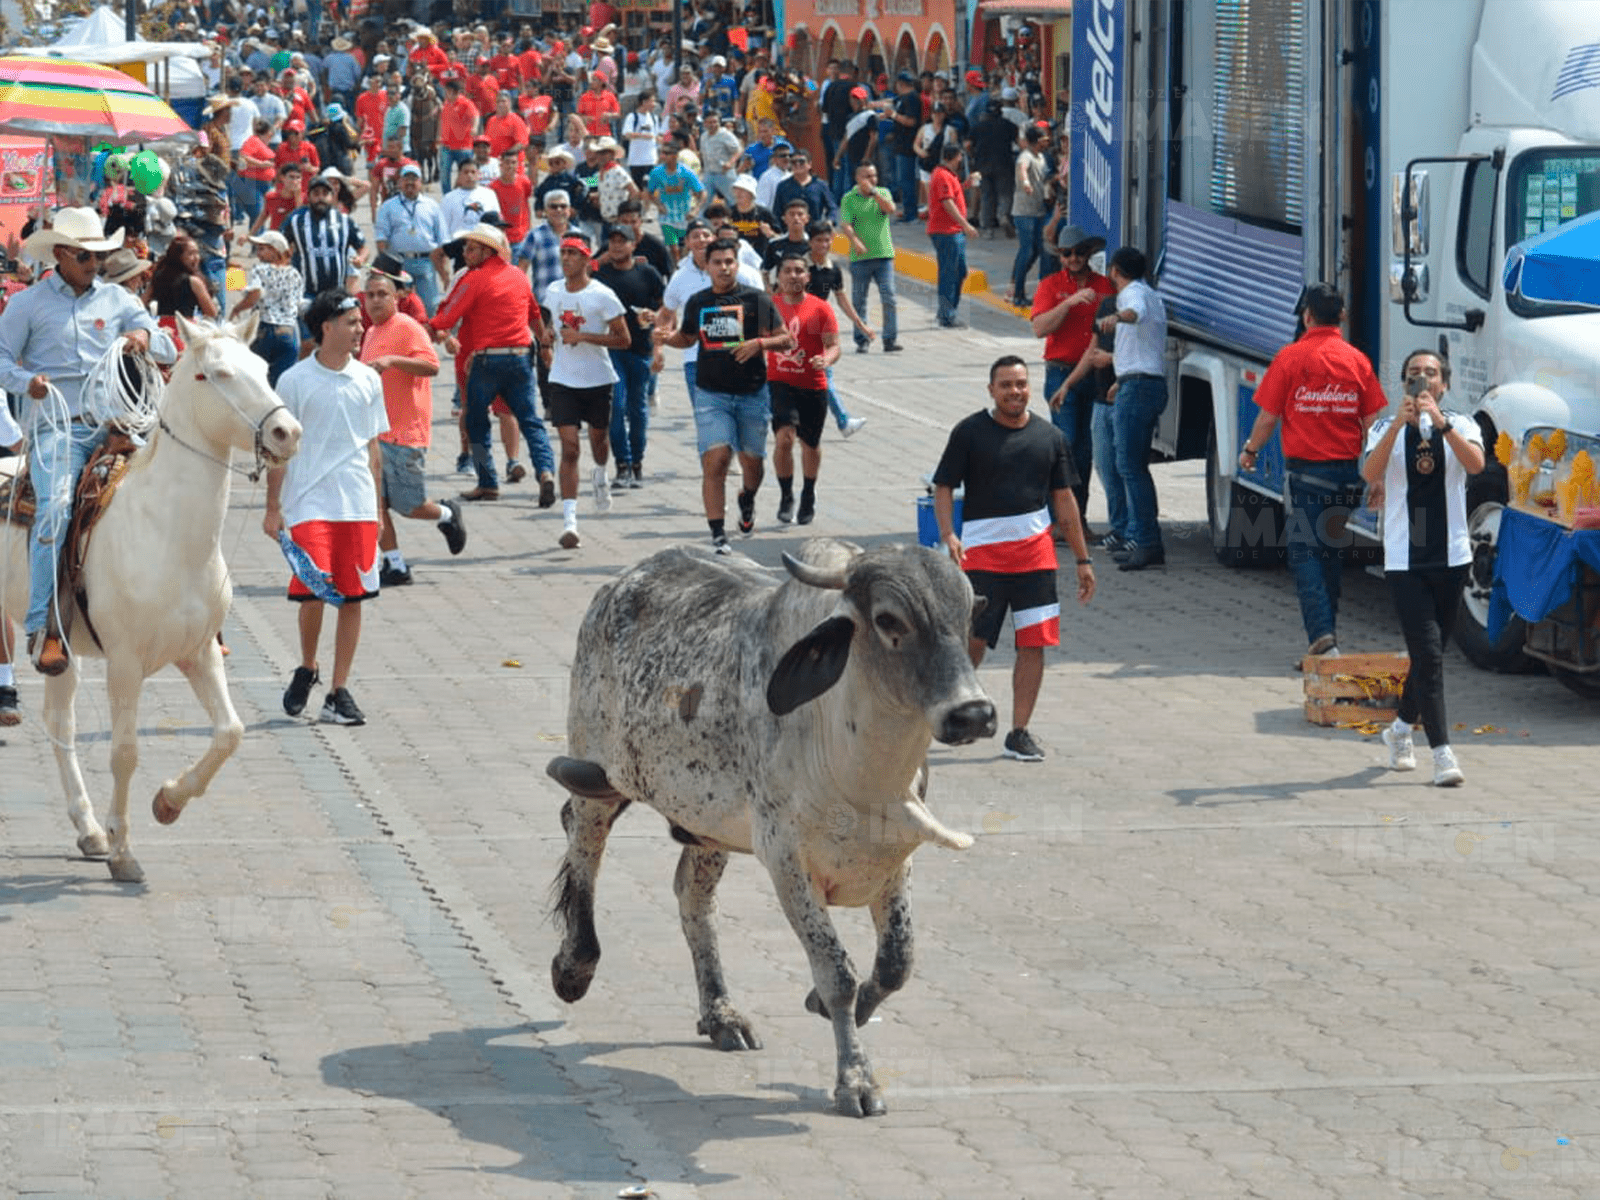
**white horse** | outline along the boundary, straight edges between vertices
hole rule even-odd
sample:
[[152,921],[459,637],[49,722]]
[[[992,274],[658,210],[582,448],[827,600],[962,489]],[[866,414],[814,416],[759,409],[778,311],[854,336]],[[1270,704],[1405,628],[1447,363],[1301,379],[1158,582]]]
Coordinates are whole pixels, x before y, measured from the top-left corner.
[[[138,703],[144,680],[171,663],[182,671],[213,724],[213,739],[203,758],[158,790],[152,808],[161,824],[176,822],[187,802],[202,793],[242,740],[243,728],[228,694],[218,636],[233,593],[219,545],[228,501],[231,450],[253,453],[257,470],[286,462],[298,449],[302,428],[268,385],[266,365],[247,348],[257,320],[253,312],[247,320],[218,328],[177,319],[187,349],[176,364],[150,441],[132,459],[88,546],[82,580],[88,612],[77,609],[70,628],[71,668],[46,682],[42,725],[51,738],[81,854],[107,858],[112,879],[140,883],[144,872],[129,851],[128,797],[137,758]],[[106,828],[97,822],[76,757],[74,699],[80,658],[104,656],[111,721],[112,803]],[[18,619],[26,612],[28,593],[28,531],[0,516],[0,566],[5,583],[0,609]],[[74,600],[60,596],[63,612]]]

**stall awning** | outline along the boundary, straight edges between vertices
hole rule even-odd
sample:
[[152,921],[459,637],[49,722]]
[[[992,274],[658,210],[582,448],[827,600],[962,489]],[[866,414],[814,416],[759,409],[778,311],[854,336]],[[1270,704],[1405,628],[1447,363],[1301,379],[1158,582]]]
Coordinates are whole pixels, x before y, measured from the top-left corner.
[[1063,18],[1071,16],[1071,0],[982,0],[978,7],[984,16],[999,17],[1008,15],[1041,18]]

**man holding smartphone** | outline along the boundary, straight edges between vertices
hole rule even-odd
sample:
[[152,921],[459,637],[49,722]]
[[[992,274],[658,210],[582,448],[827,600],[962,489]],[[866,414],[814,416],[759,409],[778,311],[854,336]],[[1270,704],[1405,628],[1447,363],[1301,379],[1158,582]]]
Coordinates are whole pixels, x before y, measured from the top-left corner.
[[1289,565],[1295,580],[1310,655],[1338,654],[1336,621],[1344,558],[1353,539],[1346,529],[1347,516],[1361,504],[1363,486],[1359,463],[1367,430],[1388,402],[1367,357],[1340,336],[1345,301],[1333,285],[1321,281],[1307,286],[1301,297],[1306,333],[1277,354],[1254,397],[1260,412],[1237,460],[1242,471],[1255,471],[1259,453],[1280,421],[1287,487],[1286,536]]

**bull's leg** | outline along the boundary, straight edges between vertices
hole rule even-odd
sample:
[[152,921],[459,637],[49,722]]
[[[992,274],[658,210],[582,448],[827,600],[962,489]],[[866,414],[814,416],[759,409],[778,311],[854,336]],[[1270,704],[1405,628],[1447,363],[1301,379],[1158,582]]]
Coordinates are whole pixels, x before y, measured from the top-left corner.
[[[910,973],[913,960],[913,939],[909,902],[910,861],[909,857],[888,881],[870,907],[878,939],[877,953],[872,977],[859,990],[856,1001],[855,1020],[858,1027],[865,1024],[883,1000],[903,986]],[[806,1000],[807,1009],[831,1020],[828,1009],[814,988]]]
[[711,1038],[719,1050],[759,1050],[762,1044],[745,1017],[729,1002],[721,964],[714,918],[716,910],[715,891],[730,857],[726,852],[686,845],[681,854],[674,881],[683,931],[694,963],[700,1003],[698,1032]]
[[804,946],[811,966],[815,987],[814,996],[830,1015],[836,1042],[837,1070],[834,1098],[836,1110],[847,1116],[873,1116],[885,1114],[886,1107],[857,1032],[855,1017],[859,978],[826,910],[825,901],[798,857],[791,853],[768,863],[782,908]]
[[243,738],[243,724],[232,705],[226,682],[221,646],[213,638],[194,658],[177,664],[213,725],[213,739],[202,757],[174,779],[165,782],[155,796],[152,807],[158,823],[169,824],[176,821],[189,801],[204,793],[220,768],[236,751]]
[[74,701],[78,678],[78,659],[73,657],[66,673],[46,679],[42,718],[43,727],[52,745],[67,803],[68,814],[78,834],[76,844],[80,853],[89,858],[105,858],[109,853],[109,843],[106,832],[96,818],[82,775],[75,748],[75,714]]
[[111,745],[112,797],[107,829],[110,839],[110,857],[108,865],[112,878],[118,882],[139,883],[145,878],[142,869],[129,850],[128,798],[132,776],[138,761],[137,732],[139,698],[144,678],[142,666],[136,658],[107,658],[108,699],[111,711]]
[[564,930],[563,940],[551,966],[553,989],[564,1002],[575,1002],[586,994],[600,958],[600,947],[594,926],[594,894],[596,881],[609,830],[629,802],[622,798],[607,800],[572,794],[562,809],[561,819],[569,839],[568,849],[554,884],[554,917]]

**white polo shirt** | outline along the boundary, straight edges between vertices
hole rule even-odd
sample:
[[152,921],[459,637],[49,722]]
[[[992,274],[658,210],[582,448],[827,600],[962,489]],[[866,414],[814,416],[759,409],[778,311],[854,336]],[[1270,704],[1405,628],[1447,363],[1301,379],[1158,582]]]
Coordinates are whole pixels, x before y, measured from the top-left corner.
[[1139,374],[1165,376],[1165,348],[1167,325],[1164,303],[1158,294],[1141,279],[1130,283],[1119,292],[1116,299],[1117,312],[1132,310],[1138,319],[1132,324],[1119,321],[1115,329],[1113,363],[1116,377]]

